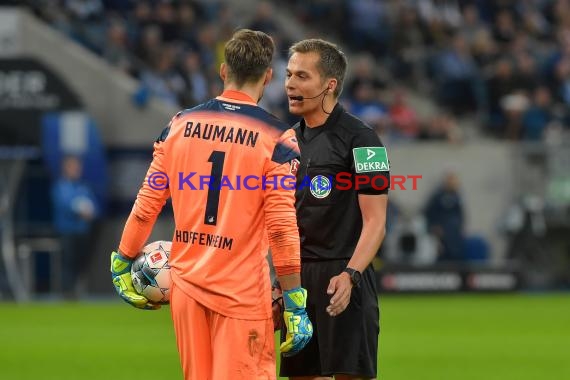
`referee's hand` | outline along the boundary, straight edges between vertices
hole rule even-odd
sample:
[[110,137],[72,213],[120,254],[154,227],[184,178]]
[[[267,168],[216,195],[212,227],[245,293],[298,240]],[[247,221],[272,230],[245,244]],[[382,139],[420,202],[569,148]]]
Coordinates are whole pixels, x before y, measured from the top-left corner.
[[329,315],[333,317],[338,315],[344,311],[350,302],[351,294],[353,284],[348,273],[342,271],[342,273],[331,278],[327,290],[327,294],[332,296],[330,300],[330,303],[326,310]]

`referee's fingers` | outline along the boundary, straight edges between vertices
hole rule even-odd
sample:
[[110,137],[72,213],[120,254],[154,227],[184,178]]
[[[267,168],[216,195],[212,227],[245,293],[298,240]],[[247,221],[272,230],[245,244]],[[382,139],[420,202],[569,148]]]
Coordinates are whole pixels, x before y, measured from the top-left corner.
[[333,277],[332,277],[329,283],[329,285],[327,289],[327,294],[331,295],[334,294],[335,294],[337,286],[337,280],[338,280],[337,276]]
[[341,313],[345,310],[347,305],[346,305],[343,303],[336,303],[338,304],[328,306],[327,309],[328,314],[334,317],[335,316],[339,315]]
[[327,312],[332,316],[336,316],[344,311],[350,302],[351,290],[350,288],[340,286],[337,291],[337,292],[333,298],[331,298],[330,304],[327,308]]
[[342,287],[340,287],[330,301],[330,306],[331,310],[338,311],[343,311],[341,310],[345,307],[344,304],[346,303],[347,293],[347,289]]
[[334,294],[331,298],[329,302],[330,302],[330,305],[334,305],[339,301],[343,294],[343,289],[341,288],[339,288]]

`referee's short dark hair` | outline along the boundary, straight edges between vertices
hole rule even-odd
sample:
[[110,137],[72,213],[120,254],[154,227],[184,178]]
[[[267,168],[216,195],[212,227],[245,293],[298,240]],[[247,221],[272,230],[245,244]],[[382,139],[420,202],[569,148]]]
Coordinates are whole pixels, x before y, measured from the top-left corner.
[[268,68],[270,68],[275,48],[272,38],[264,32],[247,29],[240,29],[234,33],[231,39],[226,43],[224,52],[225,62],[228,67],[228,79],[240,87],[247,83],[258,81],[265,73]]
[[346,55],[342,52],[338,46],[330,42],[320,39],[304,39],[292,45],[289,50],[289,57],[296,53],[317,53],[320,57],[318,65],[318,71],[324,79],[329,78],[335,78],[337,81],[337,85],[334,92],[334,96],[338,98],[341,94],[348,65]]

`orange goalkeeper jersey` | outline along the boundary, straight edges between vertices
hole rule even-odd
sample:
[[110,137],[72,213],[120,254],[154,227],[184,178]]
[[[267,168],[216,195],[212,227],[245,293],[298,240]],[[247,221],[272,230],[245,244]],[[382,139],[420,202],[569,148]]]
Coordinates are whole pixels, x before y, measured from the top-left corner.
[[300,268],[298,231],[294,205],[294,177],[299,151],[293,131],[288,126],[257,106],[251,98],[242,92],[226,90],[222,95],[194,108],[180,112],[175,116],[154,145],[153,160],[125,227],[119,248],[124,255],[134,258],[146,242],[156,219],[168,197],[172,198],[175,222],[170,262],[173,281],[185,292],[208,308],[229,317],[245,319],[265,319],[271,317],[270,289],[268,267],[265,259],[269,242],[276,270],[281,274],[298,273]]

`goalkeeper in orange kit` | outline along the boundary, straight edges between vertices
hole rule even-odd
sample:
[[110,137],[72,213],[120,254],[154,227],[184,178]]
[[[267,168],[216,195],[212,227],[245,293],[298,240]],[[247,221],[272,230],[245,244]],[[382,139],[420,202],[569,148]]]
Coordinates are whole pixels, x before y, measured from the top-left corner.
[[[170,260],[172,283],[170,303],[179,352],[185,379],[207,380],[230,379],[276,379],[269,271],[265,256],[270,244],[274,265],[283,291],[286,338],[281,347],[282,355],[292,355],[300,351],[312,337],[312,325],[305,310],[307,293],[300,285],[300,245],[294,205],[294,188],[282,185],[287,176],[293,177],[300,153],[293,131],[286,125],[256,105],[272,75],[271,62],[274,51],[273,40],[265,33],[244,29],[236,32],[225,46],[225,60],[219,71],[224,84],[224,92],[215,99],[176,114],[154,145],[153,160],[126,224],[118,250],[111,255],[111,269],[114,284],[120,296],[127,302],[138,308],[153,309],[158,307],[134,292],[129,272],[131,263],[148,239],[156,219],[167,199],[172,198],[175,222]],[[236,188],[231,185],[249,176],[248,186]],[[158,172],[165,180],[161,182],[154,181]],[[207,185],[201,178],[208,178]]]

